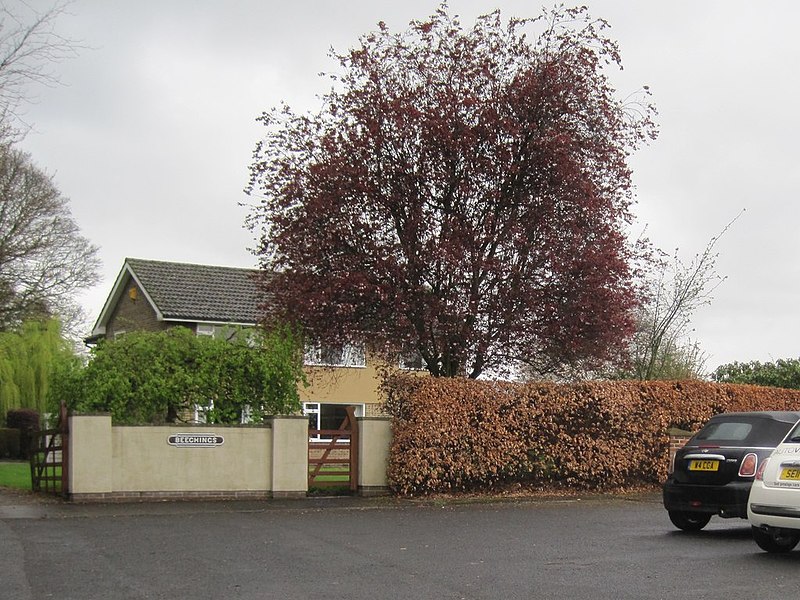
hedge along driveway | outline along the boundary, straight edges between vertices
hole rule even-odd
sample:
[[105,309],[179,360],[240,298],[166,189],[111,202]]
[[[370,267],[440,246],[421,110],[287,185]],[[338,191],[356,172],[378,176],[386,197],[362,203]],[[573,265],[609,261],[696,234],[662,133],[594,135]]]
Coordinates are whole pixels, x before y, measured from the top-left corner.
[[572,384],[506,382],[400,377],[386,381],[387,406],[394,419],[394,437],[389,462],[389,484],[397,494],[406,495],[488,490],[515,482],[567,485],[579,489],[601,490],[662,482],[667,475],[669,427],[694,430],[716,413],[738,411],[800,409],[800,390],[692,381],[665,382],[609,381]]

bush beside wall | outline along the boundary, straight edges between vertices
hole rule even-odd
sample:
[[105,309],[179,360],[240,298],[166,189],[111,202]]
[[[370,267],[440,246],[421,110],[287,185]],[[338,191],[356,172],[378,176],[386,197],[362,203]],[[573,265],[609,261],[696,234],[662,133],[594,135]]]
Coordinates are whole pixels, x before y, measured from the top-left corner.
[[39,430],[40,415],[35,409],[13,409],[8,411],[6,417],[6,423],[8,428],[35,430]]
[[609,381],[574,384],[496,382],[453,379],[400,377],[386,382],[387,409],[394,418],[394,438],[389,461],[388,478],[393,491],[402,495],[488,490],[513,483],[568,485],[573,488],[598,490],[658,483],[666,478],[669,447],[668,428],[675,427],[694,431],[713,415],[722,412],[760,410],[800,410],[800,390],[690,381],[668,382]]
[[18,454],[15,458],[28,459],[30,454],[30,448],[32,436],[32,432],[40,429],[40,414],[35,409],[12,409],[7,412],[6,421],[8,428],[19,430]]
[[18,459],[21,457],[20,446],[20,433],[21,435],[20,429],[0,428],[0,459]]

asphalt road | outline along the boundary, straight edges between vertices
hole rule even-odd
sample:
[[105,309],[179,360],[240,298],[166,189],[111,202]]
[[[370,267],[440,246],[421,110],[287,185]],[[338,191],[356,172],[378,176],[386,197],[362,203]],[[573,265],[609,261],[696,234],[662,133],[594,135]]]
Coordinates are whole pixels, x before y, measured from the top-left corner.
[[0,502],[0,598],[4,599],[299,599],[322,598],[375,599],[659,599],[785,599],[798,597],[800,585],[800,550],[781,557],[762,553],[752,541],[746,521],[713,519],[707,530],[690,536],[672,528],[657,494],[631,497],[598,497],[494,503],[442,504],[350,499],[340,500],[314,499],[295,501],[83,505]]

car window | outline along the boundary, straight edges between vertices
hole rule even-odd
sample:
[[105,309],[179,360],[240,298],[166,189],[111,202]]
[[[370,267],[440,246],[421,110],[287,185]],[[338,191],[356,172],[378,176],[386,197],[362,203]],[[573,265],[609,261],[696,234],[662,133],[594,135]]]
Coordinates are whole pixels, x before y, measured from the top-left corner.
[[752,431],[753,425],[749,423],[735,422],[722,422],[711,424],[698,433],[697,439],[701,440],[716,441],[724,440],[733,441],[744,441]]
[[710,443],[721,445],[752,446],[775,446],[782,441],[793,424],[783,422],[768,418],[756,417],[744,417],[738,416],[712,419],[690,440],[689,444]]
[[798,422],[792,429],[790,433],[786,437],[785,443],[800,443],[800,422]]

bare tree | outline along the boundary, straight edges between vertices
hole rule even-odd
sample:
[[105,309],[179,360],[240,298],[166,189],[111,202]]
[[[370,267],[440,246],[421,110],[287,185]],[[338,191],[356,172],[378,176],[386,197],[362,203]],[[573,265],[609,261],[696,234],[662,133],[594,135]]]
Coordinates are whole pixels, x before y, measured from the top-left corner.
[[671,260],[662,259],[656,262],[650,277],[645,284],[645,300],[639,309],[637,317],[637,330],[630,349],[630,373],[625,374],[643,380],[697,378],[702,377],[705,366],[705,356],[697,343],[689,338],[691,320],[695,312],[702,306],[710,304],[714,290],[726,279],[715,271],[718,254],[715,250],[717,242],[736,220],[738,215],[717,235],[712,237],[702,252],[697,254],[688,265],[681,260],[676,250]]
[[0,7],[0,116],[5,140],[14,122],[21,122],[20,106],[31,100],[32,91],[30,84],[53,85],[60,81],[51,69],[54,64],[78,54],[76,42],[61,35],[56,31],[55,22],[65,11],[68,4],[60,2],[43,11],[36,10],[27,3],[17,2],[14,8],[5,2]]
[[97,283],[100,262],[97,256],[97,248],[81,235],[78,227],[71,215],[67,199],[61,195],[50,177],[33,163],[30,156],[7,143],[0,143],[0,330],[5,330],[28,318],[58,315],[67,325],[79,315],[74,292]]
[[58,316],[66,333],[74,336],[83,320],[83,312],[75,299],[75,292],[97,283],[99,266],[96,247],[83,237],[70,212],[68,200],[62,196],[49,175],[35,165],[30,156],[14,146],[30,125],[24,122],[22,107],[33,100],[33,84],[49,86],[60,82],[52,67],[57,63],[76,55],[78,47],[75,41],[61,35],[56,29],[56,22],[65,12],[70,2],[57,1],[48,8],[40,9],[22,0],[0,4],[0,331],[16,327],[25,319]]

